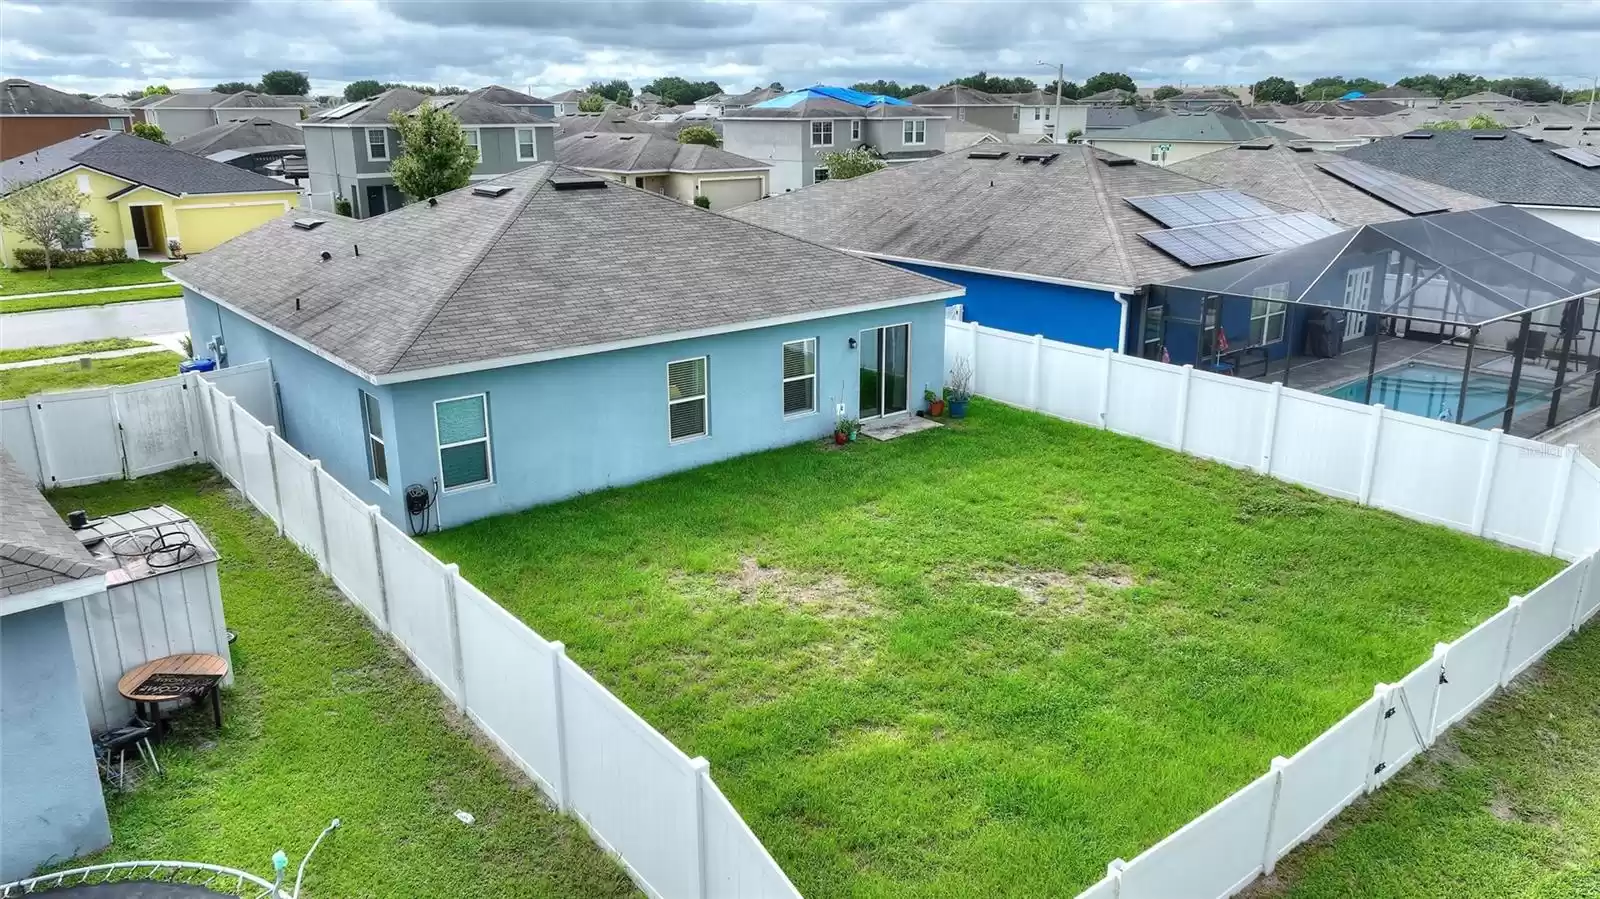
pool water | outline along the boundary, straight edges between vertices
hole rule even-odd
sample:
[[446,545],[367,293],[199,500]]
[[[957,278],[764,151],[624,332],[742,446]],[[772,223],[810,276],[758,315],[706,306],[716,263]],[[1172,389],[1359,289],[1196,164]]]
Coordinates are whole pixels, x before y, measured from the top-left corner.
[[[1382,404],[1389,409],[1430,418],[1454,421],[1460,393],[1462,375],[1459,369],[1415,363],[1381,372],[1374,377],[1370,402]],[[1486,415],[1504,406],[1510,384],[1510,378],[1474,372],[1468,378],[1464,422]],[[1360,403],[1364,399],[1365,377],[1323,392],[1328,396]],[[1519,414],[1529,411],[1542,400],[1536,384],[1530,389],[1519,385],[1517,404]],[[1499,427],[1501,419],[1498,415],[1476,424],[1485,428]]]

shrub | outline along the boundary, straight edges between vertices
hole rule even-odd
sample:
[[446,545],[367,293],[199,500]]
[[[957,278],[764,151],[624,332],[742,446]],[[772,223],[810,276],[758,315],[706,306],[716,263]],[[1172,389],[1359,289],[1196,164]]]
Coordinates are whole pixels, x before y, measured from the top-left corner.
[[349,217],[353,216],[353,208],[350,200],[343,197],[336,197],[334,201],[334,210],[336,214]]
[[694,205],[704,209],[711,209],[711,202],[709,197],[702,195],[694,197]]
[[[89,248],[85,249],[51,250],[49,258],[50,266],[56,268],[68,268],[92,265],[123,263],[129,261],[126,251],[121,248]],[[38,248],[18,248],[13,252],[17,269],[46,269],[46,251]]]

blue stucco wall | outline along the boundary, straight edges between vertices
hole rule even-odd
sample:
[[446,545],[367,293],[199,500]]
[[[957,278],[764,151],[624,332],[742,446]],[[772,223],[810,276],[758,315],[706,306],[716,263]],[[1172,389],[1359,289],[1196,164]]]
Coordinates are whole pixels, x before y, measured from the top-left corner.
[[[394,427],[389,404],[382,402],[387,388],[374,386],[334,364],[186,289],[184,296],[190,331],[197,355],[206,355],[206,343],[219,334],[225,341],[229,366],[271,359],[280,397],[280,436],[305,455],[320,460],[328,473],[366,502],[380,506],[393,520],[400,521],[401,501],[397,490],[385,490],[370,480],[365,452],[365,436],[358,391],[363,389],[381,399],[386,434]],[[387,453],[391,473],[397,463],[393,451]]]
[[93,754],[92,743],[62,605],[54,604],[0,618],[0,798],[0,882],[28,877],[37,867],[101,849],[112,841]]
[[895,263],[900,267],[967,287],[967,295],[948,302],[964,306],[965,319],[995,328],[1027,334],[1040,334],[1049,339],[1090,347],[1117,349],[1123,310],[1112,292],[915,264]]

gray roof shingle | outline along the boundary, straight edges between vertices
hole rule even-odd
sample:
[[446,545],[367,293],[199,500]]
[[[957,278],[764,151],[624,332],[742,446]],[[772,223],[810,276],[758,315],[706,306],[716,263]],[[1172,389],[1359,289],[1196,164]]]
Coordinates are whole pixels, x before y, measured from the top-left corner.
[[859,106],[825,95],[813,94],[792,105],[783,107],[754,106],[724,110],[723,119],[793,119],[838,118],[893,119],[904,118],[949,118],[943,113],[918,106],[881,103],[866,107]]
[[173,195],[294,191],[292,186],[243,169],[215,161],[125,133],[102,130],[87,133],[0,163],[0,191],[68,170],[80,164],[137,184],[144,185]]
[[1237,116],[1208,111],[1186,114],[1180,112],[1154,118],[1128,126],[1114,133],[1088,136],[1089,139],[1217,142],[1243,142],[1268,137],[1289,140],[1299,136],[1277,128]]
[[905,99],[914,105],[929,107],[1002,106],[1017,105],[1016,100],[959,85],[951,85],[917,94]]
[[114,117],[125,118],[130,114],[125,110],[112,108],[20,78],[9,78],[0,83],[0,115],[21,116],[33,115]]
[[[543,354],[562,355],[617,341],[647,341],[682,332],[832,310],[864,303],[892,303],[954,292],[946,283],[859,258],[614,182],[601,189],[557,190],[550,178],[588,178],[571,169],[544,162],[440,197],[437,206],[417,203],[376,218],[356,220],[333,216],[311,231],[294,228],[288,215],[169,270],[174,279],[246,312],[375,378],[442,366],[493,367],[499,361]],[[696,266],[659,266],[662,257],[696,258]],[[473,192],[490,184],[511,188],[494,199]]]
[[20,594],[68,581],[103,573],[108,568],[88,551],[44,498],[30,477],[21,471],[7,452],[0,448],[0,596]]
[[553,105],[554,101],[541,98],[499,85],[490,85],[473,92],[494,103],[510,106]]
[[750,169],[767,170],[770,165],[717,148],[699,144],[681,144],[669,137],[645,134],[590,134],[569,135],[556,143],[557,158],[561,164],[576,168],[623,172],[688,172]]
[[303,133],[299,127],[260,117],[229,121],[203,129],[173,142],[172,147],[187,153],[204,156],[221,151],[273,146],[304,146]]
[[1600,169],[1584,169],[1553,155],[1550,143],[1532,142],[1512,132],[1500,140],[1473,139],[1484,132],[1462,131],[1438,131],[1426,140],[1391,137],[1346,150],[1345,156],[1394,172],[1505,203],[1563,206],[1600,207]]

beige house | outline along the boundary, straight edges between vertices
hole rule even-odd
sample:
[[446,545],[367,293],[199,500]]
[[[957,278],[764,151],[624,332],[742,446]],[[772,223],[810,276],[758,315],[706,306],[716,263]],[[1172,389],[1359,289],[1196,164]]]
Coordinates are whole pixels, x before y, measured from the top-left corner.
[[713,147],[699,144],[681,144],[671,138],[652,134],[587,133],[568,136],[556,142],[556,158],[561,164],[688,203],[706,196],[712,209],[723,210],[761,199],[769,194],[770,165]]

